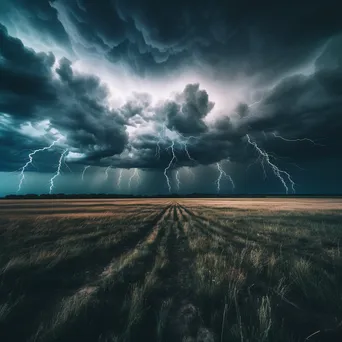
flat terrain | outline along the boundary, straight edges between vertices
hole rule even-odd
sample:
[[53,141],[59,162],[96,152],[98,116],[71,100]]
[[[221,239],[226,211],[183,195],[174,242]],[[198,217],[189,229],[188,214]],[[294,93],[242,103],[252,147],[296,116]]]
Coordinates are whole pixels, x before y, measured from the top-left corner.
[[143,199],[131,200],[1,200],[0,205],[0,341],[23,342],[78,341],[188,341],[227,341],[231,342],[272,341],[283,342],[306,341],[342,341],[342,199],[280,199]]

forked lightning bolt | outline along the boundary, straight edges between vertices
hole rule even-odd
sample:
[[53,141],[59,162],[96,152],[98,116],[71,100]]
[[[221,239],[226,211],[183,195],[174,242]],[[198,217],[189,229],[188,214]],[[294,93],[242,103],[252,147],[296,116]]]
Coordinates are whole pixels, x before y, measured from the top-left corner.
[[219,172],[219,175],[216,181],[217,189],[218,194],[220,192],[220,188],[221,180],[223,176],[227,177],[230,181],[234,190],[235,186],[235,185],[233,180],[230,175],[227,174],[222,168],[219,162],[217,163],[216,164],[217,168]]
[[139,171],[136,167],[134,170],[134,171],[129,178],[129,183],[128,181],[129,190],[131,187],[131,183],[133,178],[136,177],[138,183],[140,183],[140,176]]
[[280,169],[274,164],[270,161],[270,158],[268,153],[260,148],[259,147],[255,142],[251,140],[248,134],[246,134],[247,140],[250,145],[252,145],[262,158],[262,161],[265,161],[271,168],[271,169],[276,177],[280,180],[286,191],[287,194],[289,190],[288,186],[283,176],[281,175],[285,175],[285,176],[288,180],[288,181],[291,185],[291,187],[294,194],[295,192],[295,187],[294,189],[295,184],[291,177],[289,173],[285,171]]
[[87,169],[91,167],[88,165],[89,166],[85,166],[83,170],[81,178],[82,178],[82,181],[84,181],[84,176]]
[[186,140],[184,141],[181,140],[177,142],[183,147],[183,148],[189,160],[196,162],[196,160],[192,158],[189,152],[187,147],[189,140],[193,139],[197,139],[197,138],[193,136],[185,137],[181,134],[178,131],[177,134],[182,138]]
[[[175,151],[176,147],[176,144],[180,146],[184,151],[190,161],[195,162],[197,161],[190,155],[188,148],[188,144],[191,139],[198,139],[193,136],[186,137],[181,134],[182,133],[171,131],[178,136],[171,138],[165,135],[167,129],[164,123],[162,133],[158,133],[159,139],[157,139],[155,156],[160,160],[161,149],[161,145],[160,147],[161,142],[166,142],[167,140],[171,140],[171,144],[165,150],[171,149],[172,156],[168,164],[164,170],[164,174],[169,191],[170,193],[172,189],[170,179],[168,175],[169,170],[177,159]],[[177,188],[179,189],[181,183],[179,177],[180,175],[178,170],[176,173]]]
[[33,162],[33,156],[37,153],[43,151],[48,150],[61,140],[61,137],[56,140],[52,142],[49,146],[39,149],[35,150],[28,155],[29,159],[29,161],[21,168],[20,177],[20,181],[18,186],[17,193],[21,190],[22,185],[25,178],[25,171],[29,165],[31,165]]
[[50,185],[49,194],[53,194],[52,193],[54,186],[54,180],[60,175],[62,162],[65,155],[68,151],[68,149],[65,149],[61,155],[59,161],[58,167],[56,172],[52,178],[50,180]]
[[169,177],[168,178],[167,172],[171,167],[174,161],[177,160],[174,149],[174,142],[172,139],[172,142],[168,149],[170,148],[172,153],[172,157],[169,163],[165,169],[164,170],[164,175],[166,179],[167,185],[170,193],[172,189]]

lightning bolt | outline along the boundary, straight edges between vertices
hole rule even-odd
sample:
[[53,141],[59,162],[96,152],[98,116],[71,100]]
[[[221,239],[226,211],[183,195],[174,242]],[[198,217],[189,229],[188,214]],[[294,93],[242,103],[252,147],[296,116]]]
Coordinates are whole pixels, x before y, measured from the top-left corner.
[[21,189],[22,185],[25,178],[25,171],[29,165],[31,165],[33,162],[33,156],[37,153],[43,151],[48,150],[61,140],[61,137],[56,140],[52,142],[49,146],[39,149],[35,150],[28,155],[29,159],[27,163],[21,168],[19,186],[18,184],[17,194]]
[[179,177],[179,170],[177,170],[175,176],[177,184],[177,186],[178,192],[180,189],[180,185],[181,183]]
[[139,170],[136,168],[135,168],[133,173],[131,175],[129,179],[128,185],[130,190],[131,187],[131,183],[133,178],[135,177],[137,178],[137,182],[140,183],[140,177]]
[[118,188],[121,188],[121,183],[122,177],[123,169],[120,169],[119,174],[118,180],[117,183]]
[[291,139],[285,138],[273,132],[274,133],[270,133],[276,138],[278,138],[284,141],[289,142],[301,142],[306,141],[311,143],[317,146],[324,146],[326,145],[319,144],[314,141],[314,140],[307,138]]
[[167,172],[171,167],[175,159],[176,160],[177,160],[174,149],[174,145],[175,145],[174,141],[172,139],[172,142],[168,149],[170,148],[172,153],[172,157],[168,165],[164,170],[164,175],[166,179],[167,184],[169,191],[170,193],[172,189],[169,177],[168,178]]
[[82,181],[84,181],[84,176],[87,169],[90,168],[90,165],[86,166],[85,166],[83,170],[81,178],[82,178]]
[[[170,141],[171,139],[171,144],[165,149],[167,150],[171,149],[172,156],[168,164],[164,170],[164,174],[169,191],[170,193],[172,189],[170,179],[168,175],[168,172],[174,163],[177,159],[175,151],[176,149],[176,145],[185,152],[186,155],[191,162],[196,162],[189,152],[188,147],[189,141],[192,139],[198,139],[194,136],[184,137],[180,132],[170,131],[178,136],[174,137],[166,136],[166,132],[167,128],[165,124],[163,124],[162,132],[158,133],[159,138],[156,143],[156,147],[155,156],[156,158],[160,159],[161,153],[161,148],[160,144],[163,142]],[[181,183],[179,177],[179,173],[177,170],[176,175],[177,184],[178,190]]]
[[250,108],[262,102],[264,98],[264,96],[263,96],[259,99],[261,100],[258,100],[248,105],[246,105]]
[[181,134],[178,131],[177,134],[182,138],[186,140],[184,141],[178,141],[178,142],[183,148],[189,160],[196,162],[196,160],[192,158],[188,150],[188,148],[187,146],[189,142],[189,140],[193,139],[197,139],[197,138],[193,136],[185,137]]
[[108,171],[109,173],[109,169],[112,167],[110,166],[108,166],[105,170],[105,179],[107,180],[109,176]]
[[217,189],[218,194],[220,191],[220,186],[221,180],[223,176],[227,177],[230,181],[234,190],[235,186],[235,185],[233,180],[230,175],[227,174],[222,168],[219,162],[215,164],[219,172],[219,175],[216,181]]
[[50,180],[50,185],[49,194],[53,194],[52,193],[54,186],[54,180],[60,175],[62,162],[65,155],[68,151],[68,149],[65,149],[61,155],[59,159],[59,162],[57,170],[53,177]]
[[295,192],[295,187],[294,189],[295,184],[291,177],[289,173],[285,171],[280,169],[274,164],[270,161],[270,159],[269,154],[265,151],[259,148],[259,147],[255,142],[251,140],[248,134],[246,134],[247,140],[250,145],[252,145],[259,154],[262,159],[262,161],[267,163],[271,168],[275,176],[280,180],[286,191],[286,195],[288,192],[288,186],[283,176],[284,174],[288,181],[291,185],[291,187],[294,194]]
[[165,134],[166,126],[167,125],[163,124],[163,137],[160,132],[158,134],[159,138],[156,144],[156,150],[155,155],[159,160],[160,158],[161,149],[160,144],[161,142],[165,141]]

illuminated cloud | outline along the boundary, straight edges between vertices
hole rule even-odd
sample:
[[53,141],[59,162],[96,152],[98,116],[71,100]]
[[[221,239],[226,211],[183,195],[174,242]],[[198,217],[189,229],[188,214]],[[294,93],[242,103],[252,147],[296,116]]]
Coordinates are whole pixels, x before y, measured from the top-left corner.
[[[255,151],[247,146],[246,134],[252,137],[262,149],[296,163],[305,162],[321,167],[334,158],[340,162],[342,119],[340,112],[342,105],[342,27],[338,9],[328,2],[310,3],[310,12],[305,3],[284,5],[267,3],[255,6],[243,1],[233,4],[224,4],[219,1],[174,1],[169,3],[144,1],[79,1],[56,0],[47,1],[3,0],[0,6],[0,153],[0,171],[16,171],[22,166],[26,151],[42,148],[60,136],[64,138],[50,157],[46,156],[40,172],[55,172],[56,157],[67,148],[65,159],[70,165],[109,167],[163,172],[170,161],[170,146],[174,141],[176,160],[171,169],[207,166],[226,161],[247,167],[255,158]],[[291,140],[307,137],[320,143],[315,145],[300,141],[288,143],[275,137],[273,133]]]

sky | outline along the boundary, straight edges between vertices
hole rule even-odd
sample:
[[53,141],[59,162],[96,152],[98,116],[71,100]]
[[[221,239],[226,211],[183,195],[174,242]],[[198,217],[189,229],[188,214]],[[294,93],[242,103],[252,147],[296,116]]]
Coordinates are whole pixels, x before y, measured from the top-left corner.
[[142,195],[177,193],[263,194],[342,193],[342,23],[340,16],[342,5],[336,0],[259,1],[177,0],[171,1],[129,0],[0,0],[0,195],[35,193],[112,193]]

